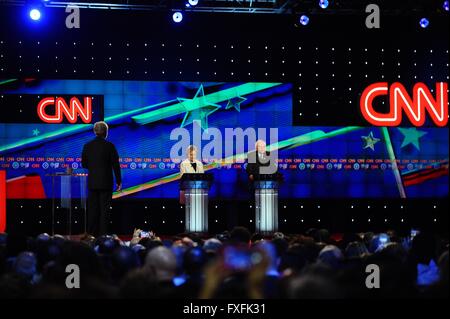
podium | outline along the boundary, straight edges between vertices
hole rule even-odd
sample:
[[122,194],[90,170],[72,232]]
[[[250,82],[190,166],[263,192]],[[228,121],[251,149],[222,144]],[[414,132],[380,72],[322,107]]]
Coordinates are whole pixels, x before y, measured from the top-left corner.
[[[58,212],[67,211],[66,225],[66,229],[65,231],[67,235],[72,235],[72,217],[74,210],[77,212],[84,212],[84,225],[83,229],[86,233],[86,226],[87,218],[86,214],[87,210],[86,204],[87,194],[87,174],[79,173],[74,173],[70,172],[47,174],[45,176],[50,176],[52,180],[52,227],[51,232],[53,236],[55,233],[55,221],[56,209]],[[74,223],[77,223],[79,219],[81,224],[81,218],[77,219]],[[59,220],[57,222],[59,225]]]
[[208,232],[208,193],[212,180],[212,175],[207,173],[184,173],[181,178],[180,185],[180,190],[184,192],[185,204],[185,231],[188,232],[204,233]]
[[277,173],[275,174],[264,174],[256,175],[253,183],[255,191],[255,212],[256,232],[264,234],[269,234],[278,231],[278,190],[281,179],[281,174]]

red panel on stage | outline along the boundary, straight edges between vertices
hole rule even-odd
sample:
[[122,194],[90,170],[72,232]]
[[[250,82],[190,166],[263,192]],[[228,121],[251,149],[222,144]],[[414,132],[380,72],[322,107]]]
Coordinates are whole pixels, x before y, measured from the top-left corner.
[[0,233],[5,231],[6,227],[6,172],[4,171],[0,171]]
[[30,175],[26,176],[22,176],[8,180],[7,182],[6,195],[7,199],[45,199],[46,197],[41,178],[39,175]]

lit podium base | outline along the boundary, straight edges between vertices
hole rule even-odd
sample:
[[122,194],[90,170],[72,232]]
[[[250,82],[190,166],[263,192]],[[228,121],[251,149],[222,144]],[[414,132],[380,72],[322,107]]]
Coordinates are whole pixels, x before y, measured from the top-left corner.
[[51,234],[59,233],[60,234],[72,235],[72,223],[76,224],[76,229],[86,232],[86,224],[87,218],[86,214],[87,192],[86,186],[87,182],[87,174],[69,173],[54,173],[46,175],[52,177],[52,224]]
[[278,178],[270,176],[268,179],[260,179],[254,182],[255,194],[255,222],[256,232],[264,234],[270,234],[278,231],[278,189],[279,185]]
[[180,188],[183,193],[184,191],[185,207],[185,231],[191,233],[208,233],[208,193],[212,179],[212,174],[192,174],[186,173],[182,175]]

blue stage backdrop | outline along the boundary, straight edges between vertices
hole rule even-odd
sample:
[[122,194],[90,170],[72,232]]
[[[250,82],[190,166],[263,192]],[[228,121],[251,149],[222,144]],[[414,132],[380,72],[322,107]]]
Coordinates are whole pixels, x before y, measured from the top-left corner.
[[[278,168],[285,178],[280,190],[280,196],[286,198],[326,197],[331,198],[399,198],[404,194],[407,198],[448,196],[448,155],[449,151],[448,128],[414,128],[402,127],[390,128],[368,127],[313,127],[292,125],[292,85],[288,83],[212,83],[88,80],[27,80],[1,80],[0,90],[3,101],[25,100],[20,104],[10,102],[2,104],[2,122],[0,126],[0,169],[6,169],[9,184],[30,177],[39,179],[45,197],[52,197],[52,187],[50,173],[63,172],[70,166],[77,172],[83,172],[80,160],[83,144],[93,138],[92,125],[79,121],[73,124],[66,122],[49,124],[41,122],[36,115],[38,102],[49,96],[64,96],[69,106],[68,96],[77,96],[82,104],[84,97],[92,97],[93,122],[98,119],[96,112],[102,113],[110,128],[108,139],[116,145],[121,159],[124,192],[117,197],[126,198],[178,198],[178,164],[170,161],[170,149],[177,142],[169,139],[171,131],[180,126],[192,131],[194,123],[201,123],[203,129],[217,127],[225,137],[225,128],[278,128],[279,152]],[[210,194],[213,199],[245,199],[250,197],[244,164],[209,165],[205,162],[206,167],[214,176],[214,183]],[[34,193],[16,191],[13,196],[33,198]],[[23,120],[12,123],[8,118],[20,118],[23,113]],[[55,107],[50,106],[46,112],[55,114]],[[79,188],[75,188],[74,195],[79,197]],[[188,109],[189,105],[196,105],[196,109]]]

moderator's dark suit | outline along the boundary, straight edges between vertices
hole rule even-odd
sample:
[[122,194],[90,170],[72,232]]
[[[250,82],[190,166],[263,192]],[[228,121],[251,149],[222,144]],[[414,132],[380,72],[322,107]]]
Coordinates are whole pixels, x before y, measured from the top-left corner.
[[[263,159],[260,160],[260,155],[259,157],[257,153],[258,152],[254,151],[248,153],[248,157],[246,171],[249,176],[251,175],[255,178],[256,178],[261,174],[272,174],[276,173],[277,169],[277,163],[271,163],[270,160],[270,152],[266,152]],[[260,169],[263,167],[267,167],[272,166],[270,172],[265,172]]]
[[[248,157],[246,171],[249,177],[252,175],[254,180],[249,180],[249,191],[251,195],[252,200],[256,206],[255,199],[255,190],[253,181],[257,180],[259,179],[259,175],[264,174],[273,174],[277,173],[277,163],[271,163],[270,158],[271,154],[268,151],[260,161],[260,157],[256,151],[248,152]],[[271,166],[270,170],[261,170],[262,166],[267,168]]]
[[110,142],[101,137],[97,137],[84,145],[82,153],[82,166],[88,170],[88,232],[96,237],[107,233],[107,211],[111,203],[113,187],[113,170],[115,175],[117,184],[121,184],[121,174],[119,162],[119,157],[115,146]]

